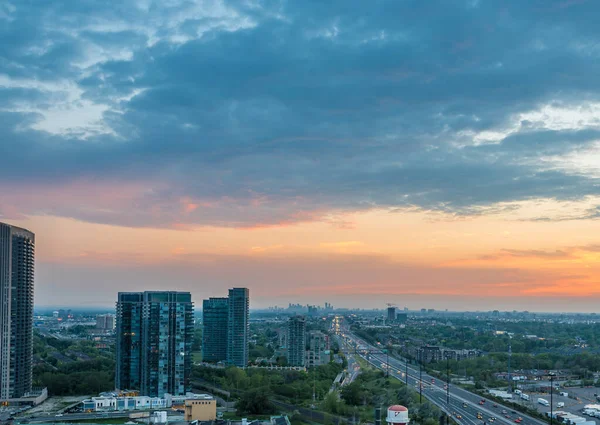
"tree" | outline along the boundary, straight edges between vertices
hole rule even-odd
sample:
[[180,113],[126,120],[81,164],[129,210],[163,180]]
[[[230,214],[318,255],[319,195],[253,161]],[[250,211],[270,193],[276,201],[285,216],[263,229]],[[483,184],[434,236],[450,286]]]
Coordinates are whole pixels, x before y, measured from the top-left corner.
[[227,380],[234,386],[236,390],[239,390],[242,385],[247,378],[246,374],[243,370],[234,366],[227,368],[226,373]]
[[362,403],[363,396],[363,392],[361,386],[359,382],[356,381],[352,383],[343,387],[341,391],[341,396],[344,401],[349,405],[357,406]]
[[202,329],[203,328],[199,327],[194,330],[194,336],[193,340],[192,349],[193,352],[197,352],[201,351],[202,347]]
[[268,393],[263,389],[252,389],[244,393],[236,404],[237,414],[242,415],[246,414],[251,415],[262,415],[275,413],[275,407],[268,397]]
[[323,409],[328,412],[330,413],[337,414],[338,412],[338,407],[339,401],[336,392],[331,392],[326,395],[326,396],[323,402]]

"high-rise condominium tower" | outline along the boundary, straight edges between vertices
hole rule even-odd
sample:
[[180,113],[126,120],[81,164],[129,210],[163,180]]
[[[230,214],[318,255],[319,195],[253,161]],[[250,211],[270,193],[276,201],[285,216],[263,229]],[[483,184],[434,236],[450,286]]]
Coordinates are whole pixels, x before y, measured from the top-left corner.
[[227,298],[210,298],[203,301],[203,322],[202,345],[202,351],[203,361],[210,362],[216,362],[225,361],[227,358],[229,303]]
[[118,293],[116,323],[117,344],[116,387],[120,389],[139,390],[141,395],[161,397],[166,393],[177,395],[183,395],[190,390],[189,382],[192,364],[191,353],[194,329],[193,306],[190,293],[169,291],[162,292],[146,291],[147,292]]
[[32,383],[32,352],[34,275],[35,235],[28,230],[5,224],[0,222],[0,399],[15,398],[21,397],[31,391]]
[[288,353],[287,357],[289,366],[305,366],[306,336],[306,320],[304,316],[292,316],[288,322],[288,345],[287,347]]
[[229,290],[228,323],[228,330],[227,359],[227,363],[233,365],[240,367],[246,367],[248,362],[248,345],[249,323],[249,290],[246,288],[234,288]]

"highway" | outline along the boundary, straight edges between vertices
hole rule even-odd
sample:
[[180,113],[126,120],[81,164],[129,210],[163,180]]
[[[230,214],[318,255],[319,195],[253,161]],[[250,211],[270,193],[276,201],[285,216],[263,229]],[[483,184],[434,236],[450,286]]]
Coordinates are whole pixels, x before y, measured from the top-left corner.
[[[447,405],[445,383],[423,372],[422,375],[423,397],[429,400],[447,413],[451,413],[456,423],[467,425],[506,425],[515,425],[515,420],[520,417],[523,419],[520,425],[548,425],[545,422],[516,411],[501,405],[497,405],[492,401],[454,385],[450,385],[450,406]],[[388,356],[382,352],[380,348],[371,345],[344,329],[343,336],[346,344],[350,347],[355,349],[361,357],[380,370],[385,371]],[[405,375],[406,365],[404,361],[389,355],[389,373],[405,383]],[[408,385],[418,391],[419,387],[419,370],[408,365]],[[477,418],[477,413],[481,413],[481,419]],[[481,400],[485,400],[484,405],[479,404]],[[497,418],[492,422],[488,419]]]

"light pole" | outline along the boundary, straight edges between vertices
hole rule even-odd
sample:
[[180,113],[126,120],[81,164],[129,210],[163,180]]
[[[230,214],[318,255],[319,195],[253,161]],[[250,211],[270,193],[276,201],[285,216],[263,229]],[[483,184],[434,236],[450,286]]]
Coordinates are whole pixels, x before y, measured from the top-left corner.
[[[447,382],[446,395],[447,409],[449,413],[450,411],[450,400],[449,396],[450,386],[450,369],[449,362],[450,358],[448,354],[446,354],[447,364]],[[446,424],[449,425],[449,418],[447,414],[446,419]]]
[[550,425],[553,425],[553,386],[554,378],[555,374],[552,372],[549,373],[550,377],[550,421]]
[[446,358],[447,360],[447,395],[446,399],[448,407],[449,407],[449,397],[450,379],[450,369],[449,362],[450,358],[447,354]]
[[386,350],[386,378],[389,378],[389,372],[390,368],[389,359],[389,344]]
[[512,393],[512,389],[513,383],[511,373],[511,360],[512,354],[511,341],[511,337],[509,333],[508,353],[508,379],[509,383],[508,392]]
[[422,386],[423,388],[422,379],[422,359],[419,363],[419,396],[420,404],[422,404]]

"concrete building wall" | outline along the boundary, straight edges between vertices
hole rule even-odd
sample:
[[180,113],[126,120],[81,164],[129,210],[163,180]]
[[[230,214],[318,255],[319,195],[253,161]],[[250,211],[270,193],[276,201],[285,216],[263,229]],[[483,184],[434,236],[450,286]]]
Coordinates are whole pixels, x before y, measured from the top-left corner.
[[185,400],[185,421],[212,421],[216,419],[216,400],[212,399],[213,400]]

